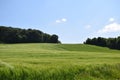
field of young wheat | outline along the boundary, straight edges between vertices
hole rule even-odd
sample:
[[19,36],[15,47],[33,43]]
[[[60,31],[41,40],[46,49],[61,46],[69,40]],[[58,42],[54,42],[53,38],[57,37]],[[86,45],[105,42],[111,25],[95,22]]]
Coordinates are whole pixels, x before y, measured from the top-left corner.
[[33,43],[29,44],[0,44],[0,80],[120,80],[120,51],[118,50],[111,50],[107,48],[81,44],[38,44]]

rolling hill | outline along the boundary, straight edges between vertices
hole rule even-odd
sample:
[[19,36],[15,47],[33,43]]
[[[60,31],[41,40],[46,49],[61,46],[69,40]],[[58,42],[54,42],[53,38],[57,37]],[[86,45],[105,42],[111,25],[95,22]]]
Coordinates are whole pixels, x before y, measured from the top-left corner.
[[120,51],[118,50],[112,50],[105,47],[101,47],[89,45],[81,44],[48,44],[42,43],[40,44],[34,43],[26,44],[0,44],[0,80],[109,80],[119,80],[120,78]]

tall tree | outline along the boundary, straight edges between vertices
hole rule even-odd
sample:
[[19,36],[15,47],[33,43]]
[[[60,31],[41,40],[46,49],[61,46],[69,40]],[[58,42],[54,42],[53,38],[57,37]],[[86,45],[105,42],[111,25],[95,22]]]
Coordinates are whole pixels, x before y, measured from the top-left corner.
[[54,36],[53,34],[50,38],[50,42],[53,43],[58,43],[58,36],[54,34]]
[[46,33],[41,32],[43,31],[33,29],[29,29],[25,30],[27,29],[14,28],[10,27],[0,26],[0,42],[5,43],[57,43],[61,42],[58,40],[58,36],[56,35],[50,35]]
[[120,37],[116,38],[105,38],[99,37],[97,38],[91,38],[93,39],[88,38],[84,43],[85,44],[95,45],[98,46],[107,47],[113,49],[119,49],[120,51]]

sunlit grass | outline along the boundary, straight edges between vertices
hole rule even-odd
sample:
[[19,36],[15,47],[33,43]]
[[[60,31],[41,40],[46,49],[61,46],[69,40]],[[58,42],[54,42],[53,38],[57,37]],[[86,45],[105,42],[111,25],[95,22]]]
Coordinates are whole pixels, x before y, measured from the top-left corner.
[[107,48],[104,48],[95,46],[79,44],[36,44],[32,43],[34,44],[0,44],[0,80],[82,80],[80,79],[85,80],[111,80],[120,79],[120,51],[116,50],[111,50]]

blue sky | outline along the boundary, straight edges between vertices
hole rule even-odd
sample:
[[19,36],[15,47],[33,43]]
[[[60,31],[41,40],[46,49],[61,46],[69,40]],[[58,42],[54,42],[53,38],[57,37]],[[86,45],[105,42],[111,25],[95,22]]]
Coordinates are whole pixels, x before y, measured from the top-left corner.
[[28,29],[28,28],[37,29],[50,34],[56,34],[59,36],[59,40],[64,43],[81,43],[87,39],[88,37],[91,38],[100,36],[103,37],[115,37],[120,36],[120,0],[0,0],[0,25],[16,27]]

